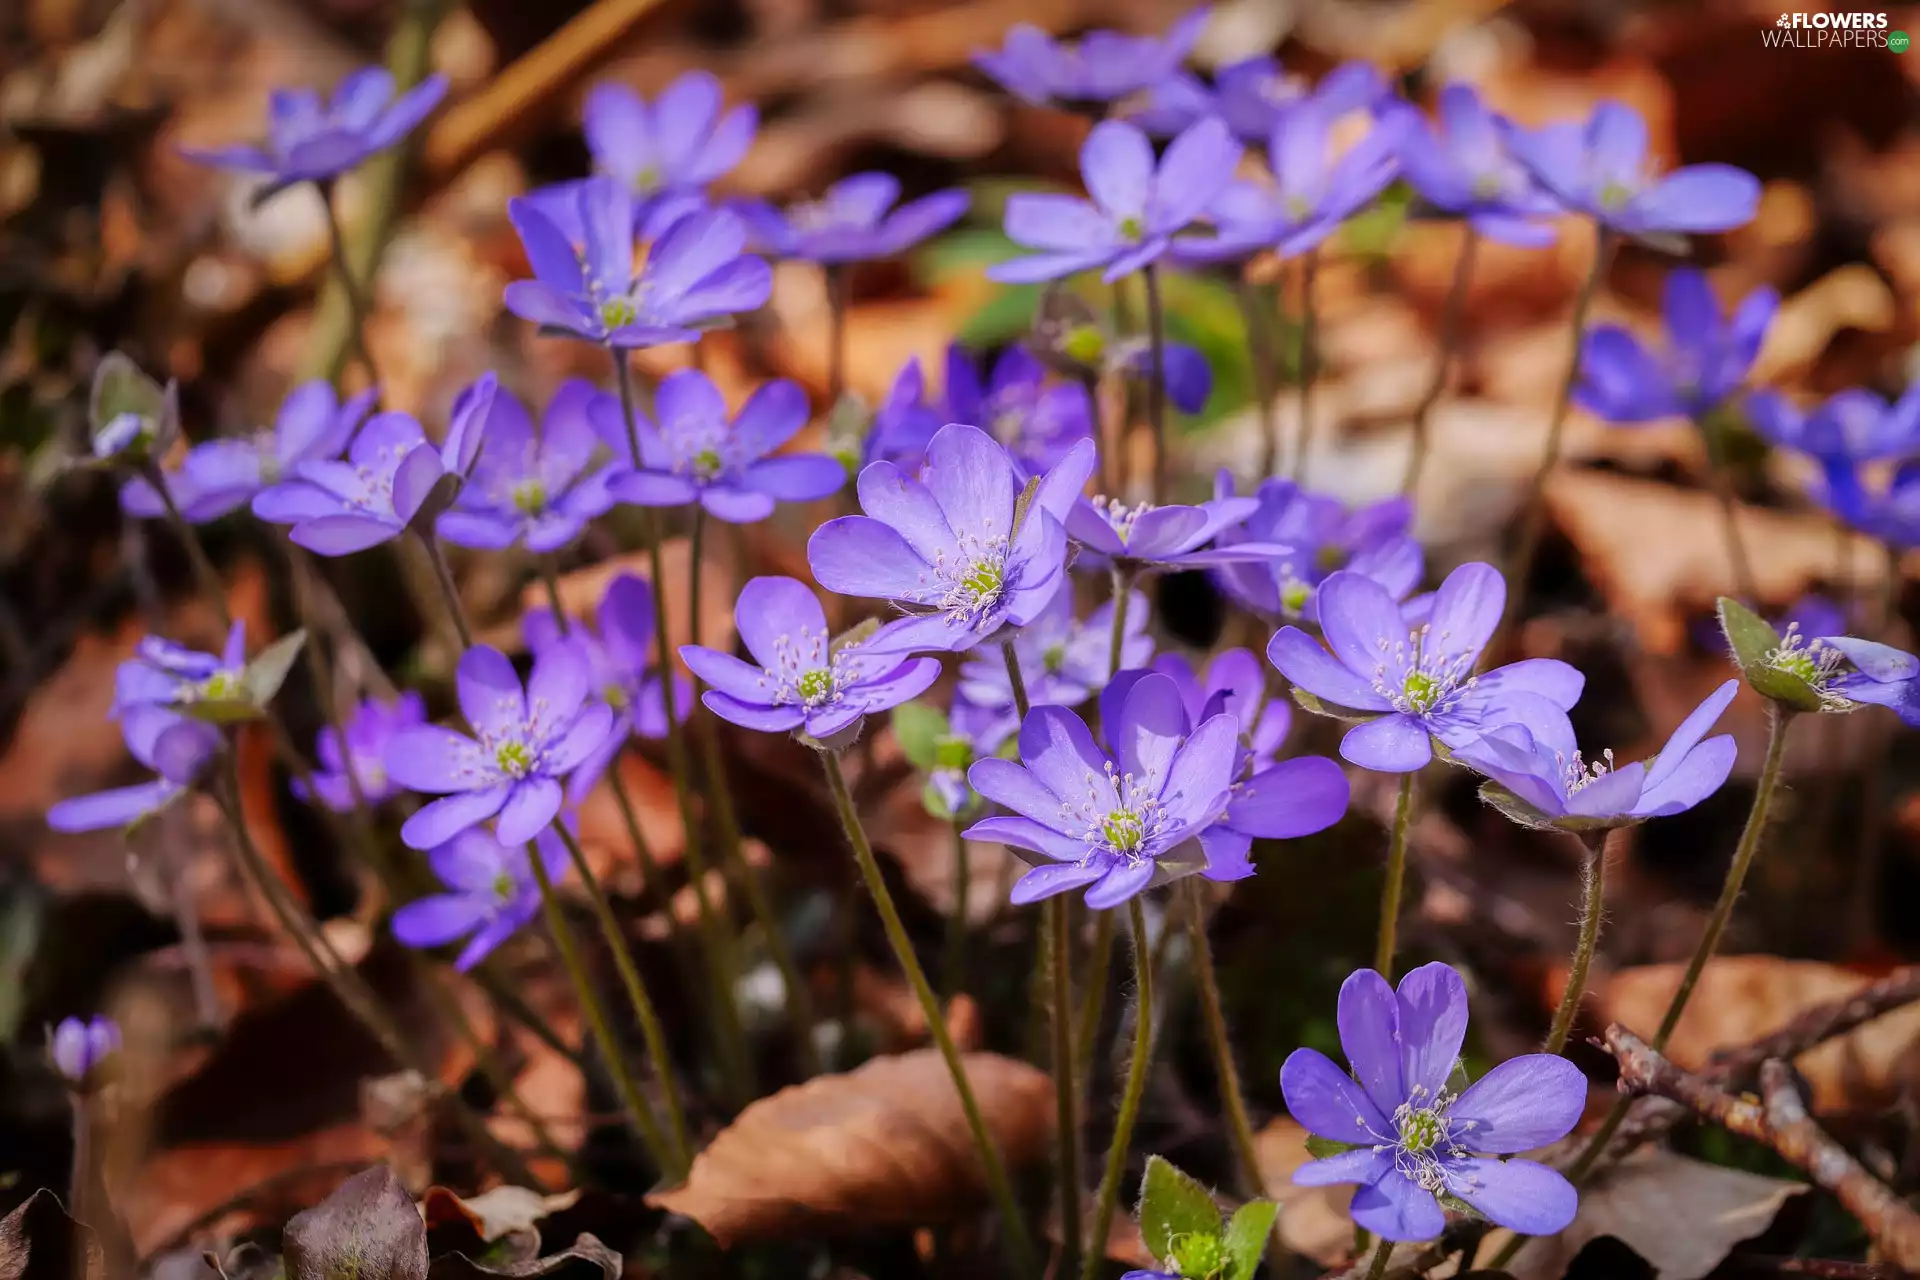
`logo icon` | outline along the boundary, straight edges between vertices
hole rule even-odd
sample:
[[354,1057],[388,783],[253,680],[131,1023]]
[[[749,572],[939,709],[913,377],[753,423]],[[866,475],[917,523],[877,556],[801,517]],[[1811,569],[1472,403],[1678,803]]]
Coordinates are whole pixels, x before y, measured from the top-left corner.
[[1887,46],[1893,53],[1900,54],[1908,50],[1910,43],[1910,38],[1905,31],[1892,31],[1887,34]]
[[1781,27],[1788,27],[1792,25],[1792,14],[1782,13],[1776,22],[1776,26]]

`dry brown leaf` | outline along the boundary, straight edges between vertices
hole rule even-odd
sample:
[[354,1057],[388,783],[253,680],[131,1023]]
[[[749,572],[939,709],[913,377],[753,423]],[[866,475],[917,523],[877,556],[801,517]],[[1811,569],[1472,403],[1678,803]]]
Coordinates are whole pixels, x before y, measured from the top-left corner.
[[[1744,1045],[1776,1031],[1809,1008],[1844,998],[1874,980],[1868,976],[1823,963],[1754,955],[1714,959],[1706,968],[1666,1049],[1667,1056],[1685,1069],[1703,1068],[1715,1050]],[[1903,1063],[1920,1033],[1920,1006],[1910,1006],[1887,1015],[1798,1057],[1795,1064],[1810,1085],[1812,1104],[1817,1111],[1870,1108],[1890,1101],[1900,1085]],[[1644,1037],[1656,1030],[1684,967],[1672,964],[1630,968],[1613,974],[1598,995],[1599,1022],[1619,1022]]]
[[[931,1049],[872,1060],[851,1073],[823,1076],[751,1104],[697,1156],[683,1187],[647,1196],[647,1204],[695,1219],[725,1247],[741,1241],[927,1223],[948,1219],[984,1194],[984,1182],[956,1092],[940,1055]],[[1008,1164],[1017,1167],[1043,1155],[1051,1140],[1052,1088],[1048,1075],[1026,1064],[994,1054],[968,1054],[962,1058],[986,1121]]]
[[1267,1196],[1282,1206],[1278,1221],[1280,1235],[1288,1249],[1330,1267],[1342,1263],[1352,1251],[1354,1228],[1348,1209],[1355,1188],[1346,1186],[1300,1187],[1291,1182],[1295,1170],[1313,1158],[1306,1149],[1307,1130],[1288,1117],[1277,1117],[1255,1136],[1256,1155]]
[[579,1201],[579,1189],[549,1196],[525,1187],[502,1184],[474,1197],[463,1198],[444,1186],[430,1186],[419,1203],[427,1227],[454,1226],[468,1229],[485,1245],[505,1240],[510,1259],[518,1261],[537,1256],[540,1248],[539,1222]]
[[1896,317],[1895,301],[1885,279],[1864,263],[1852,263],[1835,269],[1784,301],[1767,332],[1750,378],[1757,386],[1801,377],[1811,368],[1841,329],[1849,327],[1882,334],[1894,326]]
[[[1604,473],[1563,471],[1551,478],[1545,492],[1550,517],[1578,551],[1587,574],[1606,599],[1611,614],[1634,624],[1641,649],[1660,655],[1678,653],[1686,644],[1689,619],[1710,612],[1718,596],[1736,593],[1717,500],[1709,493]],[[1836,540],[1831,523],[1818,515],[1741,507],[1737,521],[1755,573],[1757,594],[1768,607],[1784,606],[1807,591],[1818,580],[1833,581],[1836,571]],[[1866,538],[1855,536],[1844,593],[1867,597],[1879,592],[1884,560]]]
[[[1534,1240],[1519,1252],[1507,1268],[1517,1280],[1558,1280],[1581,1249],[1600,1236],[1616,1237],[1649,1262],[1662,1280],[1698,1280],[1716,1268],[1736,1244],[1765,1232],[1786,1200],[1809,1189],[1806,1184],[1776,1179],[1691,1159],[1661,1148],[1642,1149],[1602,1174],[1582,1191],[1575,1221],[1558,1236]],[[1512,1237],[1510,1232],[1499,1229],[1482,1244],[1482,1257],[1493,1255]]]

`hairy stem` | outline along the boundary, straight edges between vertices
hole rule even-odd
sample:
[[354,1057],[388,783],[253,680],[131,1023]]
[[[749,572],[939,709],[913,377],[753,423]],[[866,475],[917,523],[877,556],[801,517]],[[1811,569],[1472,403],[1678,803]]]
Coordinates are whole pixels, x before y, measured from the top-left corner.
[[378,386],[379,377],[366,336],[366,326],[370,311],[369,303],[354,277],[343,230],[334,198],[334,184],[330,179],[316,183],[317,191],[326,213],[335,278],[339,284],[348,309],[348,335],[349,345],[366,370],[370,385]]
[[1202,1015],[1226,1117],[1228,1134],[1242,1184],[1242,1194],[1251,1198],[1262,1194],[1263,1184],[1251,1122],[1246,1108],[1224,1013],[1203,910],[1200,881],[1190,878],[1184,887],[1185,914],[1192,964]]
[[1582,882],[1583,900],[1578,937],[1565,990],[1552,1022],[1543,1052],[1557,1055],[1565,1046],[1581,1004],[1604,915],[1604,890],[1608,845],[1616,840],[1624,841],[1625,826],[1609,832],[1590,832],[1579,835],[1583,849]]
[[1136,1023],[1131,1059],[1099,1190],[1084,1266],[1081,1273],[1082,1280],[1098,1280],[1105,1266],[1105,1245],[1118,1201],[1121,1181],[1125,1173],[1132,1133],[1145,1089],[1152,1049],[1152,1019],[1153,997],[1151,950],[1147,936],[1145,915],[1138,895],[1128,902],[1136,976]]
[[417,532],[419,542],[426,554],[448,615],[454,626],[463,650],[470,649],[474,646],[473,634],[454,579],[437,536],[429,530],[422,529]]
[[156,463],[148,462],[142,471],[149,484],[158,493],[164,508],[166,521],[185,550],[200,590],[214,610],[223,629],[231,625],[232,617],[228,606],[225,587],[194,527],[182,514],[170,489],[165,475]]
[[968,902],[970,895],[970,849],[964,835],[965,823],[956,817],[950,824],[954,903],[949,920],[943,955],[943,996],[950,1000],[962,987],[968,928]]
[[1052,1036],[1052,1071],[1055,1085],[1058,1188],[1062,1250],[1056,1271],[1061,1275],[1071,1275],[1078,1266],[1081,1252],[1081,1190],[1079,1164],[1080,1136],[1076,1093],[1078,1089],[1072,1011],[1070,898],[1058,894],[1043,903],[1043,928],[1048,940],[1048,965],[1050,980],[1049,1014]]
[[1397,792],[1393,825],[1391,829],[1386,870],[1381,899],[1374,967],[1390,984],[1393,979],[1393,962],[1397,946],[1397,926],[1404,886],[1406,856],[1416,772],[1410,771],[1401,775]]
[[1738,501],[1726,452],[1724,436],[1725,422],[1710,416],[1697,422],[1707,450],[1709,479],[1720,512],[1723,534],[1737,592],[1743,602],[1756,607],[1759,603],[1752,563],[1738,524]]
[[1112,622],[1109,647],[1109,669],[1107,675],[1109,680],[1121,670],[1124,655],[1127,621],[1133,577],[1131,571],[1116,560],[1111,571],[1112,595]]
[[1016,648],[1011,640],[1002,640],[1001,647],[1016,713],[1023,724],[1031,708],[1028,692],[1025,685]]

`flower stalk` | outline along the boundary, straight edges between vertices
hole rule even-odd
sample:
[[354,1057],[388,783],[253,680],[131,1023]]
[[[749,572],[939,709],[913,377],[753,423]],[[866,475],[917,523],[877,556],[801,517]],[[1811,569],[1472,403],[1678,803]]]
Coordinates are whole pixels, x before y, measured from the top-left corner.
[[1415,774],[1410,771],[1401,774],[1396,796],[1395,813],[1390,835],[1385,878],[1382,889],[1374,967],[1383,977],[1391,981],[1397,944],[1397,923],[1402,903]]
[[1318,371],[1314,345],[1317,339],[1317,311],[1315,300],[1319,253],[1316,247],[1307,251],[1300,259],[1299,268],[1301,316],[1297,366],[1299,381],[1298,397],[1299,417],[1295,452],[1290,471],[1291,478],[1304,486],[1313,438],[1311,407],[1313,384]]
[[1581,1004],[1604,915],[1605,873],[1610,844],[1618,840],[1624,843],[1625,826],[1610,830],[1581,833],[1579,838],[1583,847],[1581,923],[1567,983],[1544,1046],[1544,1053],[1559,1053],[1565,1046]]
[[1414,493],[1430,449],[1431,415],[1445,389],[1451,364],[1459,342],[1465,304],[1479,240],[1478,234],[1470,223],[1464,225],[1464,238],[1444,305],[1438,334],[1433,375],[1414,413],[1411,431],[1411,445],[1408,468],[1400,491],[1409,497]]
[[1105,1261],[1104,1247],[1119,1197],[1119,1184],[1124,1176],[1131,1137],[1144,1093],[1152,1049],[1153,969],[1143,906],[1137,896],[1128,902],[1136,977],[1135,1033],[1130,1062],[1099,1191],[1089,1240],[1093,1247],[1088,1249],[1080,1280],[1099,1280]]
[[1150,353],[1147,393],[1148,414],[1153,444],[1153,460],[1150,495],[1156,507],[1167,502],[1171,443],[1169,437],[1167,415],[1165,319],[1158,263],[1149,263],[1143,271]]

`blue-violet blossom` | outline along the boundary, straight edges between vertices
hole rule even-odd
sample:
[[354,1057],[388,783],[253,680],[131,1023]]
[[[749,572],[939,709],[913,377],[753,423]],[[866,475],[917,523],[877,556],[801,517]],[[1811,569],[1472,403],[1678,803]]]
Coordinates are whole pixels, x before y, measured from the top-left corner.
[[63,1019],[53,1031],[50,1041],[50,1055],[56,1068],[73,1085],[82,1086],[121,1048],[121,1033],[113,1019],[97,1014],[89,1019],[70,1017]]
[[431,75],[395,99],[395,79],[382,67],[365,67],[350,74],[338,84],[329,103],[311,88],[275,89],[270,93],[268,137],[260,144],[181,149],[187,158],[219,168],[269,176],[272,190],[302,181],[326,183],[401,140],[437,106],[447,91],[447,80],[439,74]]
[[1420,197],[1433,207],[1464,218],[1476,235],[1511,244],[1535,248],[1553,242],[1555,230],[1542,220],[1560,212],[1560,205],[1512,154],[1508,145],[1508,122],[1485,105],[1474,88],[1466,84],[1449,84],[1438,93],[1438,125],[1431,125],[1411,106],[1404,108],[1409,118],[1399,157],[1401,172]]
[[1648,349],[1629,330],[1617,325],[1595,325],[1583,335],[1574,401],[1603,419],[1618,424],[1641,423],[1672,416],[1687,416],[1699,422],[1734,395],[1751,370],[1780,299],[1770,286],[1750,292],[1729,317],[1724,317],[1705,274],[1690,268],[1677,268],[1668,274],[1664,298],[1665,346],[1658,352]]
[[[525,841],[508,846],[482,827],[471,827],[428,852],[426,861],[448,892],[424,896],[396,909],[391,924],[395,938],[407,947],[428,948],[468,940],[454,961],[456,971],[467,972],[532,919],[542,906],[541,894]],[[549,827],[534,838],[550,882],[559,882],[567,869],[569,854],[558,833]]]
[[[1425,563],[1419,543],[1411,536],[1412,504],[1404,497],[1389,498],[1352,510],[1337,498],[1307,490],[1287,479],[1272,478],[1262,482],[1255,493],[1260,505],[1242,524],[1221,534],[1223,546],[1246,540],[1289,547],[1288,554],[1265,560],[1228,563],[1214,567],[1215,581],[1240,605],[1262,616],[1312,623],[1318,619],[1317,593],[1320,585],[1332,573],[1343,569],[1375,580],[1396,600],[1404,600],[1420,583]],[[1215,498],[1233,497],[1234,481],[1225,469],[1216,477]]]
[[1192,49],[1210,12],[1204,5],[1185,14],[1161,37],[1132,36],[1109,30],[1087,32],[1077,43],[1055,40],[1039,27],[1023,23],[1008,29],[1001,50],[974,52],[973,64],[1013,96],[1035,106],[1054,104],[1079,105],[1106,103],[1153,86],[1173,74]]
[[188,791],[223,744],[221,733],[214,725],[182,716],[160,705],[149,703],[130,707],[121,718],[123,736],[131,756],[158,776],[147,782],[62,800],[49,809],[46,822],[53,830],[72,833],[130,826],[161,810]]
[[572,542],[592,519],[606,512],[614,502],[608,488],[615,466],[589,467],[601,438],[588,409],[602,395],[581,378],[563,383],[549,402],[538,428],[518,398],[503,390],[496,394],[483,429],[483,441],[470,475],[451,508],[438,518],[435,529],[447,541],[466,547],[497,550],[520,544],[537,553],[553,552]]
[[428,723],[424,700],[417,692],[405,691],[390,700],[369,698],[360,703],[342,727],[345,739],[330,726],[321,728],[315,742],[320,767],[313,772],[311,794],[302,779],[293,779],[292,788],[297,796],[309,801],[316,799],[334,812],[351,812],[355,807],[354,782],[358,783],[359,797],[371,806],[398,794],[400,789],[387,772],[386,755],[395,733]]
[[764,202],[743,202],[737,207],[752,229],[757,248],[776,257],[833,265],[893,257],[951,225],[965,213],[970,199],[966,192],[956,189],[937,192],[899,205],[900,183],[891,173],[871,172],[853,175],[831,186],[819,200],[792,204],[783,212]]

